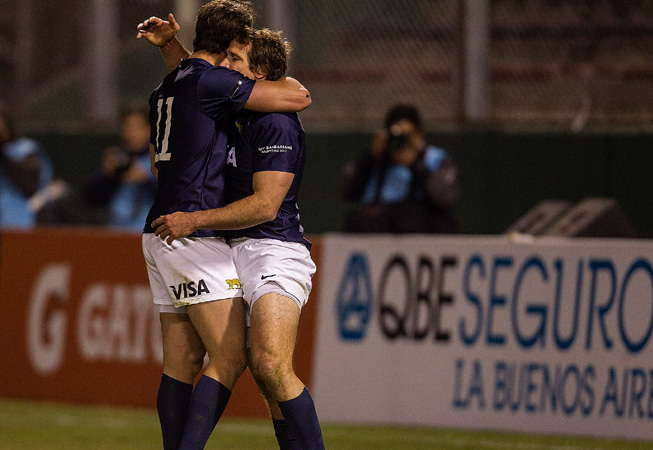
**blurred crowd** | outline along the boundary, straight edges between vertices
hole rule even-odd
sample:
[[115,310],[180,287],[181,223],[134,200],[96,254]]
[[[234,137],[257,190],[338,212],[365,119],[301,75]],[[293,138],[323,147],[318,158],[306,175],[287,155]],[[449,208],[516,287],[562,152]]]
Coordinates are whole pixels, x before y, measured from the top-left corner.
[[154,199],[157,181],[150,171],[149,148],[149,112],[146,106],[137,105],[125,108],[120,117],[120,143],[104,149],[100,165],[88,178],[82,189],[74,190],[68,183],[56,178],[52,162],[40,143],[19,133],[10,110],[5,107],[0,108],[0,227],[30,228],[36,225],[63,224],[81,224],[141,232],[148,212]]
[[[120,143],[104,149],[99,166],[90,174],[82,188],[75,190],[62,180],[56,179],[52,162],[39,142],[21,135],[15,127],[12,116],[6,108],[0,108],[0,227],[29,228],[39,224],[81,224],[141,232],[156,192],[157,181],[150,171],[149,146],[150,129],[148,108],[144,105],[132,105],[122,110],[120,118]],[[426,142],[420,111],[412,104],[398,104],[388,108],[382,128],[374,134],[369,146],[361,151],[357,158],[345,165],[338,181],[341,197],[354,205],[344,219],[341,231],[352,233],[428,233],[453,234],[459,231],[453,211],[459,200],[458,166],[447,150]]]

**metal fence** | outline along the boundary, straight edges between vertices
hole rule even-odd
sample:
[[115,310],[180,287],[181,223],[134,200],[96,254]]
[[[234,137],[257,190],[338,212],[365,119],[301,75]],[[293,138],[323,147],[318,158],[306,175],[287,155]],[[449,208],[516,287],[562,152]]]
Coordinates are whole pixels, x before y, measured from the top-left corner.
[[[653,0],[259,0],[253,2],[259,12],[257,25],[281,27],[295,48],[290,71],[312,91],[313,105],[301,115],[307,129],[320,131],[367,130],[379,126],[387,106],[397,102],[412,102],[419,107],[429,128],[478,122],[495,126],[516,126],[582,129],[624,127],[651,128],[653,116]],[[146,98],[165,72],[158,51],[135,38],[136,23],[153,14],[163,15],[195,0],[122,0],[118,1],[0,0],[0,100],[14,105],[26,127],[87,127],[111,122],[121,104]],[[470,115],[470,101],[482,106],[479,116]],[[109,8],[111,15],[98,15],[98,8]],[[184,29],[192,29],[192,23],[183,23]]]

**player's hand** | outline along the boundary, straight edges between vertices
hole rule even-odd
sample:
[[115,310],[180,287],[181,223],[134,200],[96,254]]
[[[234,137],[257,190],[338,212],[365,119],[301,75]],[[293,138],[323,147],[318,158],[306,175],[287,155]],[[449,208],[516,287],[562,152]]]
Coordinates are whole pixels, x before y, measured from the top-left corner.
[[171,214],[161,216],[152,222],[151,226],[155,229],[155,235],[170,244],[176,239],[182,238],[190,234],[195,231],[192,218],[192,213],[180,212],[175,212]]
[[180,29],[180,25],[176,21],[172,13],[168,14],[168,21],[153,16],[141,23],[137,27],[138,31],[137,38],[139,39],[142,37],[155,46],[162,47],[175,37],[177,33]]

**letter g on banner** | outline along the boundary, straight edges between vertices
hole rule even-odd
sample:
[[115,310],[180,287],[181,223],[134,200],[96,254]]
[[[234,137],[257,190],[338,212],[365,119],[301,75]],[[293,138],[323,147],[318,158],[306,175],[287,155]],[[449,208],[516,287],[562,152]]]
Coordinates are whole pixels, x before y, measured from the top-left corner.
[[68,296],[70,275],[71,269],[69,265],[61,263],[46,266],[35,281],[30,301],[27,324],[27,334],[28,354],[30,361],[37,372],[43,375],[52,373],[58,369],[63,362],[64,356],[67,319],[62,307]]
[[365,337],[365,333],[372,314],[373,300],[372,286],[367,256],[362,253],[353,253],[350,258],[341,280],[337,295],[337,313],[339,332],[342,339],[347,340],[361,340]]

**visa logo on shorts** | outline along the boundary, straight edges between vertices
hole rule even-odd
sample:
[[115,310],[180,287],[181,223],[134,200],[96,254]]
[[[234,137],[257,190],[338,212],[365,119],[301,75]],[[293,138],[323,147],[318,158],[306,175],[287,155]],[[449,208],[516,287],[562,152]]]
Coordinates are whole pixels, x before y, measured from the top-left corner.
[[185,283],[181,283],[175,287],[174,285],[168,286],[172,289],[175,299],[179,300],[183,298],[198,296],[204,293],[210,293],[205,281],[201,278],[198,282],[192,281]]

